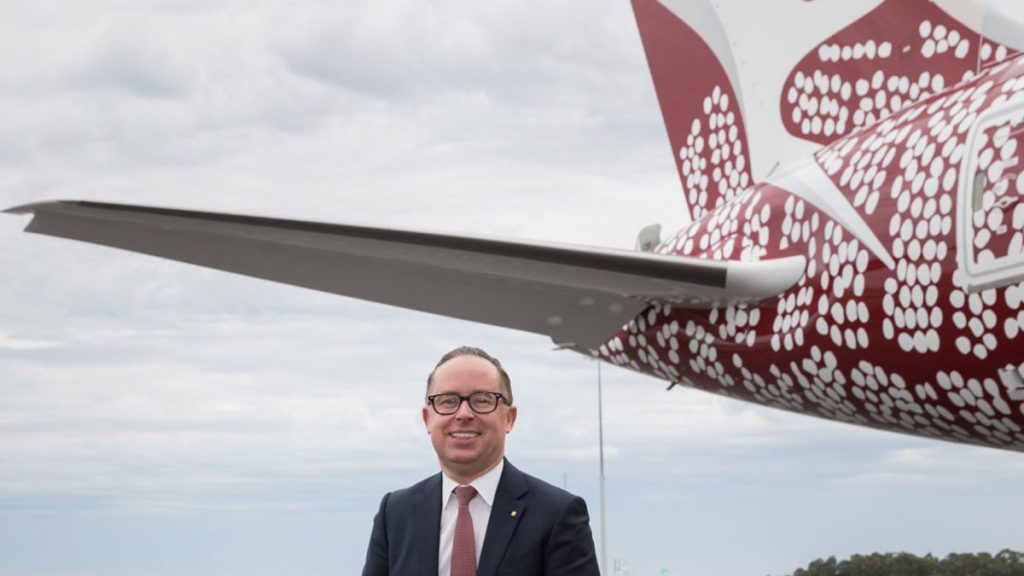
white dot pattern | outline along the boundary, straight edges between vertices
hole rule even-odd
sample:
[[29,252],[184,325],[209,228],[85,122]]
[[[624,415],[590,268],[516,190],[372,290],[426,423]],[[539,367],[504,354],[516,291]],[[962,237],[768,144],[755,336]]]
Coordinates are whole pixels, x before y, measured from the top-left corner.
[[730,201],[751,184],[747,153],[741,125],[737,121],[734,99],[717,84],[703,100],[702,115],[694,119],[684,144],[679,151],[681,177],[694,220],[702,217],[722,203]]
[[[996,259],[1024,253],[1024,194],[1024,164],[1021,157],[1024,146],[1024,107],[1003,121],[984,130],[979,133],[978,171],[975,176],[976,182],[972,221],[974,242],[972,260],[982,263],[989,263]],[[1024,85],[1024,78],[1010,83],[1004,83],[1002,90],[1011,92],[1018,90],[1017,83]]]
[[[744,189],[719,186],[721,202],[657,249],[660,253],[726,260],[754,261],[800,254],[809,260],[804,277],[786,293],[758,304],[731,304],[701,311],[677,302],[656,302],[595,353],[608,361],[692,387],[794,411],[878,428],[1024,451],[1024,401],[998,376],[998,368],[1020,365],[1024,325],[1024,282],[973,293],[964,292],[956,277],[956,208],[968,133],[982,111],[1003,100],[1024,97],[1024,57],[992,67],[938,95],[891,113],[873,126],[836,139],[814,156],[819,166],[869,226],[895,262],[891,270],[853,234],[810,203],[766,182]],[[991,129],[979,154],[991,154],[983,168],[989,185],[979,201],[984,209],[999,205],[1005,194],[1018,194],[1016,120]],[[978,230],[989,230],[988,240],[973,247],[999,257],[1019,249],[1023,225],[1013,225],[1017,209],[1006,204],[1000,216],[976,220]],[[710,156],[705,164],[695,164],[712,183],[727,173],[714,173]],[[955,56],[956,48],[934,42],[935,54]],[[935,21],[930,21],[929,38],[935,39]],[[710,94],[709,108],[722,105]]]
[[1018,52],[983,39],[930,2],[903,0],[888,0],[863,18],[831,37],[806,56],[796,67],[786,82],[781,101],[782,115],[787,131],[798,137],[825,144],[885,118],[930,95],[974,76],[979,67],[1014,56]]

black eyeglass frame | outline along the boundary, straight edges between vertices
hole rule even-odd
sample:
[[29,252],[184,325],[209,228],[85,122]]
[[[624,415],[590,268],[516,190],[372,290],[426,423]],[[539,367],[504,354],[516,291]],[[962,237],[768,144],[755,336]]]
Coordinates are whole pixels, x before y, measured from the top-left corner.
[[[511,406],[511,402],[506,398],[504,394],[495,392],[480,391],[465,395],[460,395],[452,392],[435,394],[426,397],[426,401],[438,415],[451,415],[457,413],[461,408],[463,402],[466,402],[473,413],[483,415],[495,412],[501,402]],[[474,408],[473,403],[469,400],[474,396],[480,395],[489,395],[495,398],[494,408],[485,412],[482,412]],[[460,400],[458,405],[452,412],[441,412],[434,403],[435,399],[442,396],[456,396]]]

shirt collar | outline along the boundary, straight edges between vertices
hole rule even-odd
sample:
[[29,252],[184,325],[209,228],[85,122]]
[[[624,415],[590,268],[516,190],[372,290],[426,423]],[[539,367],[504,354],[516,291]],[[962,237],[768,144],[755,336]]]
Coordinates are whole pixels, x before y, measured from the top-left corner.
[[[483,499],[488,506],[492,506],[494,499],[504,466],[504,457],[493,468],[482,476],[472,481],[468,485],[473,487],[477,490],[477,494]],[[450,478],[442,471],[442,509],[446,506],[448,501],[456,487],[461,486],[457,482]]]

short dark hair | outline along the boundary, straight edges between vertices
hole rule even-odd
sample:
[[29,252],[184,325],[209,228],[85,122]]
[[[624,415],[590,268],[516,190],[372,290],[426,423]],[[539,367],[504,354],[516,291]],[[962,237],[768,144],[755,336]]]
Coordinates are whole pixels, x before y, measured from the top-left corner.
[[438,368],[447,362],[455,358],[463,356],[475,356],[486,360],[496,368],[499,374],[501,385],[506,396],[505,400],[510,406],[513,402],[510,378],[498,359],[494,358],[485,351],[479,348],[470,346],[460,346],[443,355],[428,376],[427,381],[427,390],[429,391],[434,374]]

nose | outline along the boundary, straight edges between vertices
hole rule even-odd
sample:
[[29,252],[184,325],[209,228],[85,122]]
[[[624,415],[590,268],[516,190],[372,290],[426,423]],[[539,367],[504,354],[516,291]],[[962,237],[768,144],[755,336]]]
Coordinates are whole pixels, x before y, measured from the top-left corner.
[[466,399],[461,402],[458,410],[454,415],[456,419],[463,420],[470,419],[476,416],[472,410],[469,405],[469,401],[470,400]]

